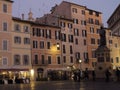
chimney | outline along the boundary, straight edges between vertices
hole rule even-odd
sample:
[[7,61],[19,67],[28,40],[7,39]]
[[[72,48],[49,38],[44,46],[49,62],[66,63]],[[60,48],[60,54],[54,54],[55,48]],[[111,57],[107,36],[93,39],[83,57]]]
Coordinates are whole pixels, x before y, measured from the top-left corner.
[[22,20],[24,20],[24,14],[22,14]]

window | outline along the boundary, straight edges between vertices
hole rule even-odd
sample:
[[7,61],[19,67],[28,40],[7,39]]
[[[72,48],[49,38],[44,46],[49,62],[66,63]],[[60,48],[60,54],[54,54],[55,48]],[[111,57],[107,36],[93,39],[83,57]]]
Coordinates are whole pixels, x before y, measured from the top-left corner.
[[70,56],[70,63],[73,63],[73,58],[74,57]]
[[76,8],[72,8],[72,11],[73,13],[77,13],[77,9]]
[[45,59],[44,55],[41,55],[42,64],[45,64]]
[[7,31],[8,29],[8,27],[7,22],[4,22],[3,25],[3,31]]
[[87,21],[91,24],[94,24],[93,18],[89,18],[89,21]]
[[99,13],[97,12],[95,12],[95,14],[98,18],[99,17]]
[[76,37],[75,42],[75,44],[78,45],[78,39]]
[[80,58],[80,52],[76,52],[76,59],[79,60]]
[[89,62],[88,53],[89,52],[84,52],[84,56],[83,54],[84,58],[84,62],[87,63]]
[[2,61],[2,65],[7,65],[8,63],[8,61],[6,57],[3,57]]
[[95,44],[95,39],[93,38],[91,38],[91,44]]
[[99,30],[98,28],[96,33],[99,34]]
[[95,20],[95,24],[98,25],[100,25],[99,20]]
[[28,26],[24,26],[24,31],[25,33],[29,33],[29,27]]
[[69,42],[73,42],[73,35],[68,35]]
[[68,28],[71,29],[72,29],[72,24],[70,23],[68,23]]
[[20,44],[21,42],[21,37],[17,36],[15,36],[14,39],[14,43]]
[[32,30],[32,35],[35,36],[36,36],[36,29],[34,27]]
[[73,23],[75,24],[78,24],[78,19],[73,19]]
[[23,65],[29,65],[29,55],[23,55]]
[[3,4],[3,12],[6,13],[7,13],[7,4]]
[[14,30],[18,32],[20,32],[20,25],[19,24],[15,24],[14,26]]
[[93,11],[91,10],[89,10],[89,14],[92,15],[93,15]]
[[14,55],[14,65],[20,65],[20,55]]
[[64,44],[63,47],[63,53],[66,53],[66,49]]
[[50,49],[50,45],[51,46],[50,42],[47,42],[47,49]]
[[82,30],[82,35],[83,37],[87,37],[87,34],[86,30]]
[[109,44],[112,44],[112,40],[109,40]]
[[85,15],[85,10],[81,10],[82,15]]
[[56,40],[60,40],[60,34],[61,36],[60,31],[55,31],[55,38]]
[[2,49],[4,50],[8,50],[8,41],[7,40],[3,40],[2,46],[3,48]]
[[116,63],[119,63],[119,57],[116,57]]
[[51,38],[51,30],[46,30],[46,38]]
[[40,41],[40,49],[44,49],[44,41]]
[[63,62],[66,63],[66,56],[63,56]]
[[104,62],[104,57],[98,57],[98,62]]
[[116,42],[115,45],[116,49],[118,46]]
[[71,44],[70,47],[70,54],[73,54],[73,50]]
[[86,21],[85,20],[81,20],[81,25],[86,25]]
[[65,27],[65,25],[66,27],[65,22],[60,22],[60,26],[63,27]]
[[86,44],[86,39],[83,40],[84,44],[85,46]]
[[51,56],[48,56],[48,64],[51,64]]
[[41,36],[40,31],[40,29],[38,28],[36,28],[36,36],[39,37]]
[[113,58],[111,58],[111,63],[113,63]]
[[76,28],[74,28],[74,34],[75,36],[79,36],[79,30]]
[[57,59],[57,63],[60,64],[60,57],[58,55]]
[[38,55],[34,55],[34,64],[38,64]]
[[94,33],[94,28],[92,27],[90,27],[90,33]]
[[30,44],[30,38],[24,38],[24,44]]
[[33,41],[33,48],[38,48],[38,42],[37,41]]
[[62,33],[62,41],[66,42],[66,34]]

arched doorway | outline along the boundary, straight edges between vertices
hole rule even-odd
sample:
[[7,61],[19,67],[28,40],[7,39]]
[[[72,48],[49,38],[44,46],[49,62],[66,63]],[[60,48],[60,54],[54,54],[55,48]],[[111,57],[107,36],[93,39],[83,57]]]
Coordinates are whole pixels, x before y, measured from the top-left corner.
[[38,68],[37,70],[37,74],[39,79],[42,78],[43,78],[43,74],[44,70],[43,68]]

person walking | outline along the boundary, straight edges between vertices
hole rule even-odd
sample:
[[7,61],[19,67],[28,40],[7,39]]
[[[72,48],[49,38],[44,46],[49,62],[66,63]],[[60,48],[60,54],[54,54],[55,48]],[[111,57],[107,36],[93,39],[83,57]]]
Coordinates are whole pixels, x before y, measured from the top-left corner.
[[92,72],[92,78],[94,82],[96,79],[96,74],[94,70]]
[[84,74],[84,76],[85,80],[89,80],[89,75],[88,68],[86,68]]
[[107,83],[108,81],[109,83],[111,74],[108,68],[105,72],[106,80]]
[[117,67],[116,70],[116,72],[115,72],[117,79],[117,81],[119,81],[120,75],[120,71]]

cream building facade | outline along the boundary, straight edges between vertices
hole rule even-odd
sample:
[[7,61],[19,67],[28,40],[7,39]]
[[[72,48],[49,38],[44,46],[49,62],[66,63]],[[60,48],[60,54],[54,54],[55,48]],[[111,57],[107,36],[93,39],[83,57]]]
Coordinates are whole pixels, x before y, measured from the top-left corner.
[[23,77],[30,77],[30,70],[32,69],[31,62],[31,42],[30,38],[31,34],[31,25],[29,21],[23,20],[22,19],[13,17],[12,20],[12,33],[11,31],[12,37],[12,67],[10,67],[17,70],[15,71],[18,71],[19,76],[21,77],[25,76]]

